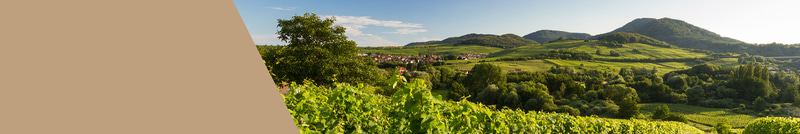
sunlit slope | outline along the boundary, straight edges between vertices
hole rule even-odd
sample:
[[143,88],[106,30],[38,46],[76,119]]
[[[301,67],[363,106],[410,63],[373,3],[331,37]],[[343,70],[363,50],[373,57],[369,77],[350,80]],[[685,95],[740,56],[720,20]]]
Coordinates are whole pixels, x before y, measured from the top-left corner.
[[[657,59],[672,58],[700,58],[709,56],[705,54],[677,48],[665,48],[639,43],[632,43],[622,44],[622,47],[609,47],[600,43],[599,41],[593,40],[586,42],[583,40],[570,40],[568,41],[563,41],[551,43],[525,46],[515,48],[507,49],[490,54],[489,57],[531,57],[540,54],[547,53],[554,50],[565,49],[586,52],[592,54],[592,56],[596,58],[615,59],[644,59],[653,58]],[[610,50],[620,53],[623,56],[613,56],[609,55]],[[595,54],[600,49],[600,55]],[[639,52],[633,51],[638,50]]]

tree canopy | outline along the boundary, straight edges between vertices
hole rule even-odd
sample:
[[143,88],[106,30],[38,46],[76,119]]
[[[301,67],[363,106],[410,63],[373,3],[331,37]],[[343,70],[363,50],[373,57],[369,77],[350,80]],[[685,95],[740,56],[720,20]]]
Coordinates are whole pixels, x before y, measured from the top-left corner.
[[355,42],[346,38],[345,34],[345,28],[341,26],[334,26],[334,18],[321,19],[315,14],[306,13],[302,16],[294,16],[288,20],[278,19],[278,38],[290,44],[285,46],[271,49],[262,55],[273,79],[276,83],[289,82],[302,82],[307,79],[323,85],[327,85],[337,82],[355,84],[359,82],[374,84],[379,76],[375,74],[377,67],[374,63],[356,56],[358,49]]

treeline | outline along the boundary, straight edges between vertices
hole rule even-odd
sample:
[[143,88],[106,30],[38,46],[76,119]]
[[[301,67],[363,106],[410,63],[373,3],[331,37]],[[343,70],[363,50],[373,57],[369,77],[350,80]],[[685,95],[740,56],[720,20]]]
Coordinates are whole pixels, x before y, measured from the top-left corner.
[[[605,58],[595,57],[591,54],[583,51],[578,51],[566,49],[561,49],[557,50],[554,50],[547,53],[539,54],[534,56],[526,57],[509,57],[496,59],[496,61],[518,61],[540,59],[558,59],[581,60],[579,61],[588,60],[610,61],[613,62],[675,62],[694,62],[701,63],[715,60],[721,58],[725,58],[734,57],[729,53],[719,54],[715,53],[710,56],[706,57],[694,58]],[[622,56],[618,52],[610,51],[608,55],[612,55]],[[596,54],[601,52],[597,51]]]
[[548,43],[551,43],[565,41],[569,41],[582,40],[586,42],[588,42],[588,39],[582,39],[571,37],[566,38],[562,37],[559,37],[553,40],[548,41]]
[[663,62],[691,62],[702,63],[704,62],[716,60],[718,58],[712,57],[704,57],[700,58],[595,58],[593,59],[602,61],[621,62],[646,62],[650,63]]
[[523,39],[524,38],[536,41],[542,43],[551,41],[556,40],[559,38],[570,38],[585,39],[591,36],[590,34],[582,33],[572,33],[563,31],[551,30],[540,30],[523,36]]
[[549,53],[538,54],[534,56],[526,57],[508,57],[496,59],[496,61],[520,61],[524,60],[545,59],[561,59],[582,60],[594,60],[593,56],[589,53],[583,51],[579,51],[566,49],[557,49],[559,50],[554,50],[547,52]]
[[639,43],[646,44],[659,47],[668,48],[678,48],[665,42],[661,41],[639,34],[635,33],[621,32],[617,32],[615,33],[608,34],[598,37],[598,40],[600,40],[601,44],[614,47],[622,47],[621,43],[622,44],[633,43]]
[[756,114],[760,116],[800,116],[800,113],[793,112],[795,109],[779,103],[794,103],[795,107],[800,106],[800,94],[798,90],[800,82],[797,73],[793,72],[770,73],[767,66],[752,62],[738,67],[722,67],[705,64],[698,65],[690,69],[679,71],[675,71],[664,75],[664,77],[676,80],[675,86],[678,86],[686,92],[688,98],[687,103],[693,105],[718,108],[733,108],[735,112],[751,114]]
[[497,35],[487,34],[483,34],[471,33],[469,34],[464,35],[457,37],[450,37],[445,39],[441,41],[432,41],[420,42],[416,42],[410,43],[404,46],[415,46],[419,45],[436,44],[453,43],[460,42],[473,38],[485,36],[495,36]]
[[503,34],[505,35],[497,36],[483,36],[471,38],[458,43],[455,45],[477,45],[493,47],[504,48],[512,48],[516,47],[529,45],[534,44],[539,44],[535,41],[526,39],[514,34]]
[[685,44],[695,44],[693,45],[685,45],[680,47],[682,47],[695,49],[708,50],[719,53],[731,52],[732,53],[747,53],[755,55],[770,56],[800,56],[800,45],[794,44],[782,44],[778,43],[760,44],[752,44],[737,42],[727,42],[704,39],[690,38],[682,38],[671,41],[676,43]]

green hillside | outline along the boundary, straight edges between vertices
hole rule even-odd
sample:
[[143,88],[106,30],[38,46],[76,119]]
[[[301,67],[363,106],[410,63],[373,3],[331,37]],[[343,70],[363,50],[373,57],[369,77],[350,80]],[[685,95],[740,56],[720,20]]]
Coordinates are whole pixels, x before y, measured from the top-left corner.
[[[673,48],[666,48],[640,43],[632,43],[622,44],[622,47],[610,47],[603,44],[600,41],[594,40],[586,42],[582,40],[572,40],[570,41],[566,41],[550,43],[542,45],[533,45],[507,49],[490,54],[489,57],[527,57],[547,53],[553,50],[563,49],[591,53],[594,57],[612,59],[627,59],[636,58],[640,59],[655,58],[699,58],[709,56],[703,53],[692,52],[687,50]],[[623,56],[610,56],[608,52],[613,51],[620,53]],[[600,49],[601,55],[596,55],[595,53]]]
[[538,44],[538,42],[531,40],[526,39],[514,34],[503,34],[505,35],[497,36],[484,36],[472,38],[462,41],[456,44],[457,45],[474,45],[494,47],[501,48],[511,48],[530,45],[537,44]]
[[796,56],[800,55],[800,45],[796,44],[781,44],[777,43],[763,44],[753,44],[747,43],[734,39],[722,36],[713,32],[680,20],[669,18],[654,19],[650,18],[640,18],[632,21],[619,28],[607,33],[593,36],[589,39],[597,39],[601,36],[619,32],[623,32],[636,33],[654,38],[679,47],[697,49],[707,50],[720,53],[727,52],[742,53],[746,53],[765,56]]
[[625,32],[636,33],[651,37],[682,47],[688,47],[692,44],[685,44],[689,41],[698,40],[706,40],[718,42],[735,43],[742,43],[742,42],[734,39],[720,36],[720,35],[702,28],[695,26],[684,21],[670,18],[653,19],[651,18],[640,18],[630,22],[619,28],[607,33],[594,36],[592,39],[596,39],[601,36],[618,32]]
[[453,37],[447,38],[443,40],[439,41],[432,41],[420,42],[416,42],[410,43],[404,46],[414,46],[423,45],[436,44],[440,44],[455,43],[464,41],[470,39],[478,37],[489,36],[495,36],[497,35],[487,34],[483,34],[472,33],[464,35],[457,37]]
[[727,110],[722,108],[709,108],[689,105],[683,104],[661,103],[649,103],[645,104],[640,104],[641,110],[644,115],[650,116],[657,106],[667,105],[672,112],[678,113],[685,114],[691,123],[702,130],[710,131],[716,123],[721,121],[727,119],[732,127],[738,131],[745,128],[747,124],[758,117],[750,115],[742,114],[738,114]]
[[738,40],[722,36],[713,32],[691,24],[684,21],[670,18],[652,19],[654,18],[640,18],[632,21],[619,28],[607,33],[596,35],[589,38],[592,39],[598,39],[602,36],[619,32],[635,33],[650,37],[679,47],[697,49],[707,50],[719,53],[729,52],[740,53],[745,53],[767,56],[795,56],[800,55],[800,48],[795,45],[775,44],[777,43],[759,45],[746,43]]
[[676,48],[678,47],[668,44],[668,43],[639,34],[635,33],[621,32],[617,32],[598,37],[598,40],[603,41],[607,43],[607,45],[616,46],[622,46],[618,44],[633,43],[641,43],[656,46],[667,48]]
[[523,38],[536,41],[541,43],[545,43],[560,38],[574,38],[583,39],[587,38],[591,36],[590,34],[582,33],[572,33],[563,31],[553,30],[540,30],[523,36]]

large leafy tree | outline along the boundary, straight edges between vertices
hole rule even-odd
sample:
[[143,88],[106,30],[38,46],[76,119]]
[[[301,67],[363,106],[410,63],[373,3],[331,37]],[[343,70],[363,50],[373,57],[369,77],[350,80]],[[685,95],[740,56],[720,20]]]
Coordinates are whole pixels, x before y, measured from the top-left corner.
[[[504,75],[500,66],[488,63],[480,63],[482,64],[477,64],[471,69],[469,73],[464,80],[463,84],[469,91],[472,96],[477,97],[479,93],[483,91],[487,86],[494,84],[499,87],[502,92],[506,87],[505,83],[506,81],[505,73]],[[474,101],[474,97],[470,97],[469,100]]]
[[318,84],[325,85],[329,85],[335,82],[349,83],[352,84],[361,83],[376,84],[380,76],[375,74],[377,70],[375,63],[364,59],[356,55],[358,50],[354,41],[348,39],[344,34],[346,29],[341,26],[334,26],[334,18],[321,19],[315,14],[306,13],[302,16],[297,15],[288,20],[278,19],[278,38],[290,44],[285,46],[267,51],[263,56],[266,65],[270,71],[274,81],[277,83],[286,82],[296,82],[301,83],[306,79],[311,80]]

